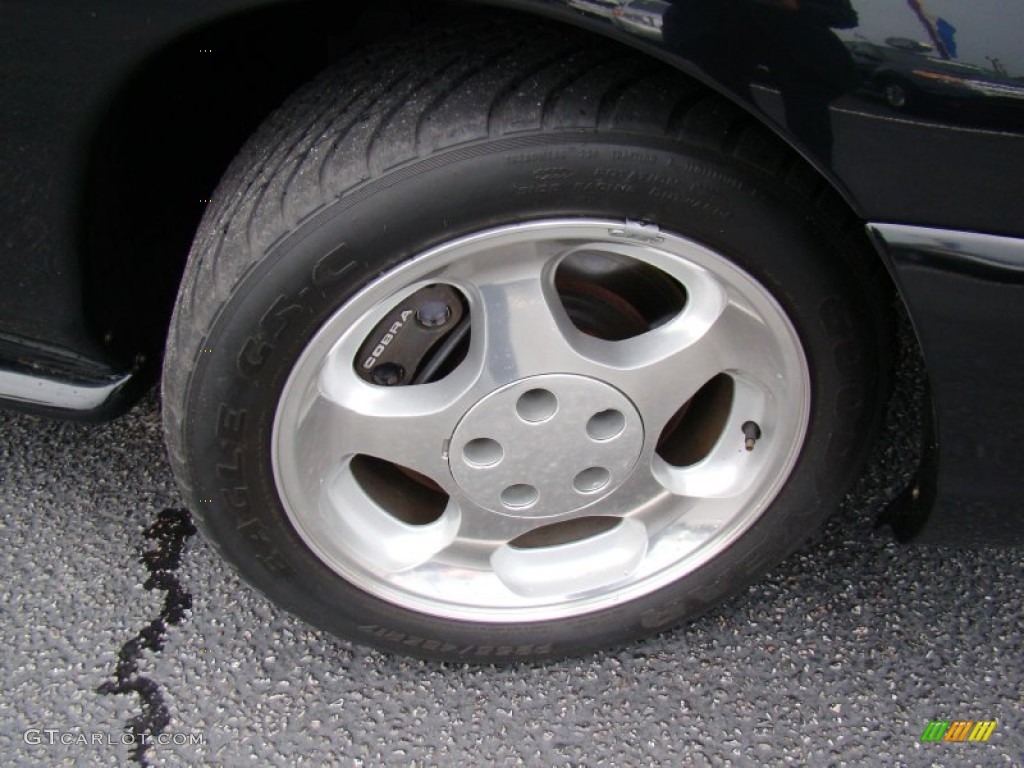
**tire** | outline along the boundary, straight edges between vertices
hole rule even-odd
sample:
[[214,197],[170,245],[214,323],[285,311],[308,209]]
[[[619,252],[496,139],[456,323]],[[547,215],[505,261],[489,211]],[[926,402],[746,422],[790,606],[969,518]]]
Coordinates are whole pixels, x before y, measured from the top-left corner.
[[559,657],[628,642],[693,618],[742,590],[798,546],[832,511],[860,467],[878,414],[883,316],[864,267],[862,229],[807,167],[734,107],[661,66],[615,45],[491,15],[487,21],[427,32],[341,63],[297,94],[258,131],[228,170],[197,233],[172,320],[163,379],[165,426],[174,471],[207,537],[246,579],[282,606],[336,635],[398,653],[446,660],[492,662]]

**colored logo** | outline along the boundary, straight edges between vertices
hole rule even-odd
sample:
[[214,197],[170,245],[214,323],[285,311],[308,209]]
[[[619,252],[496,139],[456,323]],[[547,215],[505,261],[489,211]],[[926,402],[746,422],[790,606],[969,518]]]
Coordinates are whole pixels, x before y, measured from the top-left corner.
[[921,742],[949,741],[953,742],[974,741],[983,742],[988,740],[997,725],[997,721],[930,721],[921,737]]

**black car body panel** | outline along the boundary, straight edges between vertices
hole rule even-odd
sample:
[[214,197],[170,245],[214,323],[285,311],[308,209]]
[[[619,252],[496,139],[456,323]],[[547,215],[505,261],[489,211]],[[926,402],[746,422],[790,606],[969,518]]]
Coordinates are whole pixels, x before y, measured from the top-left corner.
[[[936,415],[933,455],[925,469],[929,491],[939,504],[922,533],[934,540],[956,541],[968,537],[993,543],[1021,540],[1021,482],[1018,449],[1024,439],[1024,367],[1011,358],[1021,349],[1021,331],[1024,327],[1024,240],[899,225],[874,225],[872,229],[886,247],[900,281],[901,292],[911,311],[925,357]],[[911,519],[902,522],[913,532],[917,521]]]
[[[478,10],[534,14],[620,40],[676,67],[747,108],[809,160],[875,233],[880,254],[909,311],[924,352],[933,397],[935,506],[925,530],[962,539],[965,514],[995,538],[1024,540],[1014,449],[1024,428],[1024,356],[1017,354],[1024,331],[1024,44],[1024,5],[987,0],[676,0],[642,19],[643,31],[616,22],[612,1],[517,0],[460,4],[383,2],[368,12],[337,3],[260,0],[104,0],[98,3],[15,0],[0,5],[3,129],[0,133],[0,221],[0,390],[6,405],[72,417],[107,417],[128,406],[154,375],[177,279],[203,204],[233,153],[271,108],[338,53],[421,20]],[[928,96],[893,107],[880,96],[883,83],[897,75]]]

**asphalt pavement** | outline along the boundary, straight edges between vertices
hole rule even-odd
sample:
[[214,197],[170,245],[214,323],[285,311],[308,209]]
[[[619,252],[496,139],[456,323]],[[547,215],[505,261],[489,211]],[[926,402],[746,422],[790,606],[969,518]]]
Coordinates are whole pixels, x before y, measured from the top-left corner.
[[[904,363],[887,429],[869,470],[840,512],[818,537],[740,597],[685,628],[625,648],[544,666],[478,667],[429,663],[389,656],[330,637],[285,614],[240,581],[193,529],[165,462],[155,394],[115,423],[88,427],[0,411],[0,643],[0,765],[525,766],[1024,766],[1024,550],[903,546],[872,524],[880,508],[901,488],[917,457],[912,404],[920,390],[914,364]],[[929,721],[997,721],[988,742],[921,742]]]

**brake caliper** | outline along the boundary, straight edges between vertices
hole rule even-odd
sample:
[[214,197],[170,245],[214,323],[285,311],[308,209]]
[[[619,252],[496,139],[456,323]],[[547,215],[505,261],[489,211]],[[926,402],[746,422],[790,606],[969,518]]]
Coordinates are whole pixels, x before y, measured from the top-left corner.
[[444,341],[453,335],[461,337],[469,327],[464,321],[465,309],[461,295],[451,285],[435,284],[423,288],[402,301],[377,325],[361,346],[354,364],[359,376],[367,382],[383,386],[392,386],[421,382],[425,368],[436,370],[441,366],[428,359],[450,351]]

